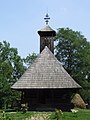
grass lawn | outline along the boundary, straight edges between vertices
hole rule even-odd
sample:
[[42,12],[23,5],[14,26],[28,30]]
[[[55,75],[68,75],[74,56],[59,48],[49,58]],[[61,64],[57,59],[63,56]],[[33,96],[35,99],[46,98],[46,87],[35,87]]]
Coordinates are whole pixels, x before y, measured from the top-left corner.
[[[55,119],[56,113],[54,112],[27,112],[23,114],[22,112],[6,112],[4,115],[4,117],[1,117],[2,116],[1,112],[0,115],[1,119],[0,117],[0,120],[25,120],[27,119],[25,118],[30,118],[28,119],[27,120],[33,120],[31,118],[33,117],[34,118],[38,118],[35,120],[41,120],[39,119],[44,120],[57,120],[56,117]],[[63,112],[63,115],[60,114],[60,119],[59,120],[90,120],[90,110],[84,110],[78,109],[78,112],[77,113],[67,112]]]
[[32,114],[33,116],[34,112],[28,112],[24,113],[20,112],[6,112],[3,116],[1,113],[0,118],[0,120],[24,120],[29,117],[31,117]]
[[79,110],[77,114],[76,112],[76,115],[72,115],[71,113],[66,113],[65,115],[66,119],[64,120],[90,120],[90,110]]
[[[78,109],[78,112],[76,113],[68,112],[64,112],[62,116],[60,117],[61,119],[59,120],[90,120],[90,110],[84,110]],[[52,113],[51,118],[51,120],[56,120],[54,118],[55,114],[56,113]]]

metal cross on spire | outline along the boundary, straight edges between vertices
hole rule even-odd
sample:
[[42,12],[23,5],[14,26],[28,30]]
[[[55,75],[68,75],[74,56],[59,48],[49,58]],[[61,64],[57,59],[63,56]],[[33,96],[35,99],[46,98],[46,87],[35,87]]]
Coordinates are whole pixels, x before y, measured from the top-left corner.
[[44,19],[46,23],[47,26],[50,18],[48,14],[49,13],[47,13]]

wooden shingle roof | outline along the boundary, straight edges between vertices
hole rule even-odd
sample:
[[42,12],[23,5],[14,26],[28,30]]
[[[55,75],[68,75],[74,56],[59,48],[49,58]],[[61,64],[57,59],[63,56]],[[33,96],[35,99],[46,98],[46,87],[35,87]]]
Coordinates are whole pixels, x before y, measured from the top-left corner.
[[41,53],[36,59],[33,64],[29,67],[19,80],[11,87],[14,89],[35,89],[52,88],[80,88],[82,87],[73,80],[73,79],[66,71],[63,67],[62,65],[53,54],[48,48],[49,47],[45,47],[45,48]]
[[[38,34],[42,36],[43,35],[45,35],[45,32],[47,36],[49,33],[51,37],[52,35],[55,36],[56,34],[56,32],[48,25],[47,25],[45,26],[40,30],[39,29]],[[50,33],[51,33],[52,34],[50,34]]]
[[55,31],[48,25],[47,25],[40,30],[41,31]]

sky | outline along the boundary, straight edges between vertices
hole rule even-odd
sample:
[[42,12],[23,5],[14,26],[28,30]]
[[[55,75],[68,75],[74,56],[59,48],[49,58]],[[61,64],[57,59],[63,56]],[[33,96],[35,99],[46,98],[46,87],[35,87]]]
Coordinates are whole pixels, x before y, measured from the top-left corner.
[[45,24],[44,18],[46,13],[48,13],[50,17],[50,21],[49,24],[53,29],[57,31],[58,27],[59,28],[65,27],[64,28],[68,27],[76,31],[80,31],[87,39],[89,42],[90,40],[90,0],[0,0],[0,41],[1,43],[4,39],[5,40],[10,43],[11,47],[17,48],[20,56],[22,57],[26,57],[28,54],[32,54],[34,52],[38,54],[40,50],[40,39],[38,34],[37,31],[41,29]]

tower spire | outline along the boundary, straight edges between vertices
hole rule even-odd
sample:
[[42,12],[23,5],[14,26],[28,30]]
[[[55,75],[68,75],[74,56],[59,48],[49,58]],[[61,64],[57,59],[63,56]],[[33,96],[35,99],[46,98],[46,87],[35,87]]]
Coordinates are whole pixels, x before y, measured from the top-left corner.
[[46,23],[47,26],[50,18],[48,14],[49,13],[47,13],[44,19]]
[[49,13],[47,13],[44,19],[46,24],[45,27],[38,31],[38,33],[40,36],[40,54],[45,47],[46,46],[50,49],[53,54],[54,52],[54,38],[56,34],[56,33],[48,24],[50,18],[48,14]]

